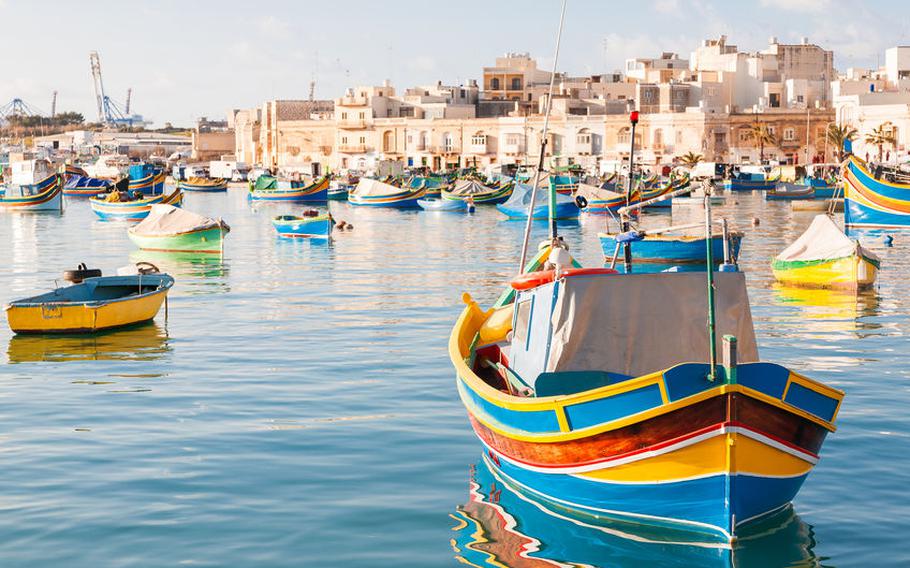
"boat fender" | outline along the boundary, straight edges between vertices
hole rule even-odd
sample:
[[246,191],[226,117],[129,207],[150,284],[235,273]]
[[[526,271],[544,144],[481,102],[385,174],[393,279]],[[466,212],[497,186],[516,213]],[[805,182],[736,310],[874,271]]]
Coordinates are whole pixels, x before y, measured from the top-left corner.
[[[547,270],[524,273],[512,279],[510,283],[511,287],[516,290],[528,290],[554,281],[556,274],[556,270]],[[573,268],[569,269],[561,270],[559,274],[560,278],[569,278],[575,276],[606,274],[619,274],[615,269],[605,268]]]
[[84,279],[103,276],[100,269],[88,269],[85,263],[80,263],[77,268],[78,269],[64,271],[63,276],[64,280],[75,284],[81,283]]
[[759,226],[760,224],[760,222],[759,218],[755,217],[754,216],[751,220],[752,227],[753,226]]
[[893,241],[894,239],[892,235],[888,234],[889,235],[885,235],[884,240],[883,238],[885,246],[890,247],[894,246],[893,245]]
[[644,236],[643,232],[639,231],[626,231],[628,232],[621,233],[616,236],[615,240],[620,243],[640,241],[643,240]]
[[575,198],[575,202],[579,209],[584,209],[588,206],[588,202],[586,198],[582,195],[577,195]]

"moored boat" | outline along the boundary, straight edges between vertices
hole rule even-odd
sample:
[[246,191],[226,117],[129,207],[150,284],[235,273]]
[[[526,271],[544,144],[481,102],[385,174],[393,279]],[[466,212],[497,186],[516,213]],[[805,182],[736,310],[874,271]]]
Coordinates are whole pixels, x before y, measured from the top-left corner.
[[765,193],[765,200],[803,200],[814,199],[816,196],[815,188],[807,184],[799,184],[787,182],[778,182],[776,185]]
[[188,252],[219,253],[223,252],[223,239],[231,229],[223,220],[206,217],[166,204],[156,204],[151,206],[148,216],[139,223],[129,228],[128,235],[131,241],[140,248],[146,250],[169,252]]
[[62,211],[63,207],[62,189],[63,185],[63,177],[58,174],[52,174],[34,184],[25,184],[19,185],[13,184],[6,186],[4,194],[0,198],[0,208],[12,211]]
[[68,173],[63,188],[63,195],[70,197],[91,197],[110,191],[110,188],[114,186],[113,180],[102,179]]
[[474,212],[474,205],[465,201],[432,197],[428,197],[417,201],[418,205],[423,209],[429,211]]
[[173,278],[166,274],[157,273],[157,268],[154,272],[145,272],[144,268],[139,274],[122,276],[99,276],[88,278],[71,286],[59,288],[47,293],[11,302],[5,307],[11,330],[18,334],[41,333],[90,333],[135,324],[153,319],[159,310],[174,282]]
[[178,187],[184,191],[199,192],[223,192],[227,191],[228,181],[221,178],[213,179],[197,177],[192,177],[178,183]]
[[846,227],[891,228],[910,228],[910,180],[897,178],[893,172],[886,172],[883,167],[874,172],[870,170],[868,164],[851,154],[846,161],[843,170],[845,206],[845,223]]
[[330,213],[305,215],[300,216],[288,215],[277,216],[272,219],[273,226],[280,237],[291,238],[302,238],[325,239],[331,238],[332,231],[334,227],[334,220]]
[[263,175],[257,178],[255,182],[251,182],[248,197],[254,201],[308,202],[326,202],[328,197],[329,179],[327,176],[315,180],[310,183],[303,181],[282,181],[272,176]]
[[514,185],[511,181],[499,184],[495,187],[490,187],[482,184],[474,180],[467,179],[463,180],[459,180],[453,187],[442,190],[442,198],[449,200],[465,200],[470,197],[475,204],[498,204],[507,201],[513,192]]
[[[680,235],[664,233],[652,234],[645,231],[634,231],[629,234],[618,234],[598,233],[605,258],[612,258],[616,252],[618,244],[631,240],[631,258],[633,262],[669,264],[680,263],[703,264],[707,262],[706,239],[705,235]],[[732,231],[727,234],[726,246],[723,232],[713,232],[711,239],[713,263],[720,264],[725,259],[734,261],[738,258],[743,233]]]
[[881,260],[857,241],[847,236],[828,215],[817,215],[805,232],[772,261],[772,270],[775,277],[781,283],[797,287],[861,290],[873,286]]
[[[507,201],[496,206],[499,211],[503,213],[510,219],[527,219],[532,196],[532,186],[525,184],[516,184],[511,196]],[[553,214],[553,218],[559,220],[565,220],[578,219],[580,210],[574,199],[567,195],[555,193],[556,208]],[[536,202],[531,210],[531,216],[533,220],[549,220],[550,214],[545,190],[538,190]]]
[[167,174],[160,168],[151,164],[137,164],[129,167],[129,176],[128,191],[133,192],[140,192],[144,195],[149,196],[161,195],[164,191]]
[[370,178],[361,178],[354,190],[349,193],[348,201],[353,205],[361,206],[404,208],[419,208],[417,201],[427,196],[427,191],[423,188],[413,189],[409,187],[401,187]]
[[724,189],[735,191],[746,191],[769,190],[775,187],[780,177],[771,177],[767,175],[758,173],[748,173],[740,172],[735,174],[728,180],[724,181],[723,185]]
[[178,206],[182,205],[183,195],[182,190],[178,189],[169,194],[161,194],[149,197],[139,197],[115,190],[108,194],[89,198],[90,205],[94,213],[103,220],[120,220],[135,221],[144,219],[150,213],[152,205],[163,204]]

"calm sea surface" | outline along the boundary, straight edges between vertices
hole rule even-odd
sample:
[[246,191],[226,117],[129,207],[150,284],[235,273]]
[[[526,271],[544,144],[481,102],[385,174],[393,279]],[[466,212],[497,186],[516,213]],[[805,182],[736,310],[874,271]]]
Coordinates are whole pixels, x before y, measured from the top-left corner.
[[[329,245],[277,240],[268,218],[300,209],[286,206],[250,206],[241,188],[225,194],[190,194],[185,208],[224,219],[232,226],[223,259],[141,253],[128,241],[125,224],[97,221],[85,201],[69,200],[64,214],[0,214],[0,303],[51,289],[64,270],[83,261],[110,274],[129,263],[147,259],[176,277],[166,320],[163,310],[152,325],[91,338],[13,338],[4,320],[0,333],[0,566],[459,566],[458,555],[478,565],[543,566],[537,557],[596,566],[727,565],[730,555],[714,550],[653,544],[557,519],[503,490],[492,525],[508,520],[509,532],[474,523],[478,497],[493,485],[457,394],[445,346],[466,290],[485,305],[493,301],[516,267],[523,222],[505,222],[494,208],[480,208],[475,215],[355,209],[344,203],[331,203],[332,214],[355,225]],[[742,252],[762,356],[847,391],[836,433],[828,438],[821,461],[795,501],[795,515],[742,547],[736,566],[907,566],[910,558],[905,535],[910,534],[910,313],[910,236],[897,235],[892,249],[873,234],[868,242],[884,261],[876,291],[858,297],[775,288],[768,260],[803,231],[814,214],[791,212],[790,206],[745,193],[716,208],[746,231]],[[561,228],[575,255],[591,266],[603,262],[596,234],[604,221],[587,219]],[[699,221],[701,209],[677,209],[671,214],[648,214],[647,225]],[[539,225],[533,241],[540,242],[547,227]]]

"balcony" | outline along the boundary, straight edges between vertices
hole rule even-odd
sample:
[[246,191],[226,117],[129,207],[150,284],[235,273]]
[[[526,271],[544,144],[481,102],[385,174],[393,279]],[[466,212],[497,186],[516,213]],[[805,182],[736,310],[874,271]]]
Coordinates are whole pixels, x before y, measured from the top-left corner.
[[433,146],[429,147],[427,151],[434,154],[449,155],[453,155],[461,153],[458,149],[453,146]]
[[365,129],[369,123],[364,119],[352,119],[340,119],[337,124],[339,128],[343,129],[352,130],[356,130]]
[[345,96],[337,99],[337,106],[344,107],[363,107],[368,106],[369,102],[368,97],[354,96]]
[[487,144],[485,143],[483,144],[472,144],[469,146],[470,150],[470,153],[477,155],[485,155],[487,152]]
[[352,154],[358,154],[365,153],[371,150],[371,148],[365,144],[344,144],[338,146],[339,152],[343,153]]

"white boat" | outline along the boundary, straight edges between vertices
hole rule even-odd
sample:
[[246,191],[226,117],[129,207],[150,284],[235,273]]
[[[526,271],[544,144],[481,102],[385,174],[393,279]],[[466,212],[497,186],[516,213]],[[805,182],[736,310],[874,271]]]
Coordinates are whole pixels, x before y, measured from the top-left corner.
[[130,164],[129,160],[126,156],[114,155],[103,155],[98,158],[94,164],[85,166],[85,170],[90,177],[104,179],[118,179],[126,175]]

